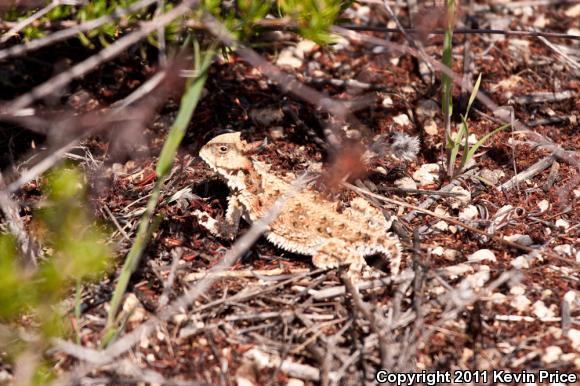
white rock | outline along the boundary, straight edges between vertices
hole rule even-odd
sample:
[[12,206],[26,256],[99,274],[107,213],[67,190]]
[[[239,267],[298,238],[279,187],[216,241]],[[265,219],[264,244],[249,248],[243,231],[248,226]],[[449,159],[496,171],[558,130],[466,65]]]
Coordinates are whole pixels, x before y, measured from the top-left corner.
[[477,136],[474,134],[470,134],[468,137],[468,145],[474,145],[478,140]]
[[[377,46],[373,47],[372,50],[371,50],[373,54],[380,54],[386,52],[387,52],[387,48],[383,46]],[[392,63],[392,59],[391,58],[391,63],[396,66],[399,63]]]
[[569,329],[567,334],[566,335],[571,341],[572,346],[577,352],[580,351],[580,330],[576,329]]
[[510,241],[510,242],[514,242],[522,245],[529,246],[533,244],[533,240],[532,239],[529,235],[515,234],[514,235],[504,236],[504,239]]
[[[578,297],[577,293],[575,291],[571,290],[570,290],[563,296],[563,300],[564,300],[570,304],[571,306],[575,304]],[[572,307],[572,310],[576,309],[574,308],[576,307]]]
[[448,277],[453,280],[462,275],[466,273],[470,273],[474,271],[473,266],[466,264],[459,264],[453,266],[445,267],[443,270]]
[[538,300],[532,305],[533,313],[536,316],[540,319],[551,318],[555,316],[554,312],[552,310],[545,306],[544,302],[540,300]]
[[235,378],[237,386],[255,386],[253,382],[246,378],[242,376],[236,376]]
[[[446,231],[449,227],[449,226],[446,221],[441,220],[434,224],[433,227],[434,228],[442,231]],[[434,211],[437,214],[443,216],[450,216],[442,206],[437,206]]]
[[366,22],[369,20],[370,15],[371,11],[369,6],[361,6],[355,11],[356,13],[356,17],[360,18],[361,21]]
[[542,360],[545,364],[549,364],[558,361],[563,352],[561,348],[558,346],[548,346],[550,347],[546,347],[546,353],[542,356]]
[[441,231],[445,231],[449,229],[449,224],[446,222],[441,220],[434,224],[433,227],[434,228]]
[[340,35],[333,35],[332,37],[332,41],[331,48],[335,51],[339,51],[348,48],[350,45],[350,41],[344,37]]
[[524,269],[529,268],[529,264],[527,259],[525,255],[521,255],[512,260],[510,264],[515,268],[518,269]]
[[434,255],[439,256],[443,256],[444,250],[441,246],[437,246],[431,250],[431,254]]
[[294,55],[294,51],[292,47],[289,47],[282,50],[279,55],[276,61],[276,65],[283,67],[298,68],[302,67],[302,59],[298,58]]
[[459,214],[458,216],[460,219],[467,220],[472,220],[478,217],[479,213],[479,212],[476,206],[472,205],[469,205],[463,209]]
[[460,194],[459,196],[455,196],[451,197],[450,202],[451,200],[451,208],[456,209],[457,209],[471,202],[471,196],[470,192],[461,186],[454,186],[451,190],[450,192]]
[[490,301],[495,304],[502,304],[506,303],[507,296],[502,294],[498,292],[494,292],[489,298]]
[[544,14],[540,14],[540,15],[536,17],[535,21],[533,22],[533,26],[536,28],[543,29],[547,25],[547,21],[545,16]]
[[253,348],[244,354],[245,357],[250,358],[253,362],[258,368],[259,369],[263,369],[267,367],[271,366],[271,364],[272,358],[271,358],[266,354],[257,348]]
[[173,315],[171,319],[172,319],[173,323],[180,325],[186,321],[188,320],[188,316],[186,314],[182,313],[178,313],[178,314]]
[[486,260],[491,261],[496,261],[496,259],[495,255],[491,250],[487,249],[482,249],[480,250],[479,250],[467,257],[468,261],[473,262],[478,262]]
[[568,17],[572,18],[576,18],[580,17],[580,4],[575,4],[577,5],[573,5],[565,11],[565,15]]
[[381,103],[384,108],[392,108],[394,104],[392,98],[389,96],[385,96],[382,101]]
[[404,177],[394,181],[394,185],[399,188],[402,189],[408,189],[415,190],[417,189],[417,185],[413,179],[409,177]]
[[424,123],[423,127],[426,134],[433,136],[438,134],[438,127],[436,123],[433,119],[427,119]]
[[314,50],[318,45],[314,42],[310,40],[301,40],[296,46],[294,51],[294,55],[300,59],[304,59],[306,55],[307,55],[314,51]]
[[419,185],[423,186],[432,184],[437,181],[438,181],[439,177],[440,165],[435,163],[429,163],[427,164],[423,164],[418,170],[414,172],[412,177],[415,181],[419,182]]
[[393,118],[394,123],[400,126],[406,126],[411,124],[409,117],[407,116],[408,115],[403,113],[394,117]]
[[521,312],[527,311],[528,310],[531,303],[531,302],[526,296],[522,295],[516,295],[518,296],[514,296],[510,302],[510,305],[517,310]]
[[561,219],[557,219],[555,223],[556,227],[562,228],[565,230],[567,230],[570,226],[570,225],[567,220]]
[[555,252],[569,256],[572,256],[572,246],[568,244],[564,244],[556,246],[555,245],[554,250]]
[[443,254],[446,259],[452,261],[454,261],[459,254],[460,253],[456,250],[450,249],[445,249],[444,254]]
[[[580,35],[580,28],[576,28],[572,27],[566,31],[566,34],[571,35]],[[571,123],[574,120],[573,115],[571,118]]]
[[522,285],[515,285],[510,288],[510,294],[515,295],[521,295],[525,294],[526,291],[526,287]]
[[537,205],[540,210],[540,213],[546,212],[549,208],[549,206],[550,206],[548,201],[544,199],[544,200],[539,201]]
[[517,75],[511,75],[510,77],[503,79],[496,84],[491,86],[491,91],[495,92],[496,90],[500,88],[506,91],[512,90],[516,87],[522,84],[524,80],[521,76]]
[[489,269],[482,269],[485,268],[490,268],[486,266],[481,266],[482,270],[479,271],[473,274],[466,277],[465,281],[466,281],[471,284],[471,288],[483,288],[485,284],[489,281],[490,276],[490,272]]
[[[398,66],[399,62],[400,64],[401,57],[399,56],[394,56],[389,59],[389,63],[394,66]],[[388,51],[386,47],[380,46],[373,48],[373,53],[383,53]],[[380,50],[376,50],[379,48],[380,48]]]

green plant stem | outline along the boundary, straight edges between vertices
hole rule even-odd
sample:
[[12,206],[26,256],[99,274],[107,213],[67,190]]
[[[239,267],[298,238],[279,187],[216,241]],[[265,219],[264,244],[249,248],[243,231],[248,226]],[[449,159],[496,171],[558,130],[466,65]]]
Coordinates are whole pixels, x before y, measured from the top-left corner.
[[[112,297],[108,314],[106,330],[103,336],[103,342],[106,346],[116,334],[113,328],[116,316],[127,288],[131,276],[137,267],[143,252],[146,247],[155,228],[154,214],[162,188],[170,173],[179,146],[184,136],[194,111],[201,97],[204,85],[207,78],[207,70],[213,57],[213,50],[209,50],[204,56],[203,63],[197,68],[198,72],[197,76],[189,81],[181,101],[180,108],[176,120],[170,130],[159,157],[156,170],[158,178],[147,204],[146,210],[141,219],[135,240],[127,256]],[[200,50],[196,49],[196,55]]]
[[[445,141],[446,147],[449,151],[453,147],[451,135],[451,126],[452,104],[452,94],[453,80],[446,74],[442,72],[442,110],[444,119],[445,131]],[[452,43],[454,22],[455,10],[455,0],[446,0],[447,18],[447,27],[445,32],[442,59],[443,64],[450,69],[452,68]],[[448,150],[448,175],[452,177],[454,166],[451,160],[451,154]]]

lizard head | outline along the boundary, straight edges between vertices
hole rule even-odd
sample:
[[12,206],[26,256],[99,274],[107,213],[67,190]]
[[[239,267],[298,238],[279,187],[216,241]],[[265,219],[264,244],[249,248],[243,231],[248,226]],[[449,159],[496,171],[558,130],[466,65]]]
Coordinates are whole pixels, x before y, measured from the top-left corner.
[[233,133],[228,133],[217,136],[204,145],[199,152],[200,157],[213,169],[224,177],[230,176],[241,170],[248,170],[252,168],[252,163],[249,156],[252,152],[252,146],[245,141],[241,139],[241,132],[235,132]]

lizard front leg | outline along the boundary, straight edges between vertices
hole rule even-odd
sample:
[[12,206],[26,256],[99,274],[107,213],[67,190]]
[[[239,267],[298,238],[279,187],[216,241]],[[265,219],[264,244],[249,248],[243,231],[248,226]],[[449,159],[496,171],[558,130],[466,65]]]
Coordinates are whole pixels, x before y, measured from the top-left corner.
[[218,237],[230,240],[234,239],[238,231],[240,219],[242,215],[243,209],[236,196],[232,196],[228,197],[228,205],[225,216],[221,219],[214,219],[205,211],[196,210],[192,213],[197,219],[199,224],[206,228],[209,232]]

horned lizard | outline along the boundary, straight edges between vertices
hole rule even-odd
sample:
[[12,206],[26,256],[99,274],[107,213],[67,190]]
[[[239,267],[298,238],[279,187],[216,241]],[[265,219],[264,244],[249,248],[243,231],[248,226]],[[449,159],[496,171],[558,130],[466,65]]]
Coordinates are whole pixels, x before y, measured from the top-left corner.
[[[380,210],[361,197],[354,198],[346,209],[338,211],[339,203],[323,196],[311,187],[306,187],[286,201],[281,213],[269,226],[266,236],[269,241],[282,249],[299,254],[311,255],[315,266],[321,268],[335,267],[341,264],[350,264],[349,273],[359,276],[363,269],[367,267],[364,256],[380,254],[390,259],[391,274],[398,274],[401,257],[401,249],[398,237],[386,231],[391,227],[392,219],[387,220]],[[200,224],[216,235],[224,238],[233,239],[237,233],[240,217],[250,223],[259,219],[268,211],[277,198],[285,192],[294,178],[290,175],[283,175],[272,172],[268,164],[257,160],[254,156],[256,146],[242,140],[240,132],[219,135],[211,140],[200,149],[200,157],[226,181],[231,193],[228,199],[228,207],[223,221],[218,221],[204,212],[198,210],[194,212]]]

